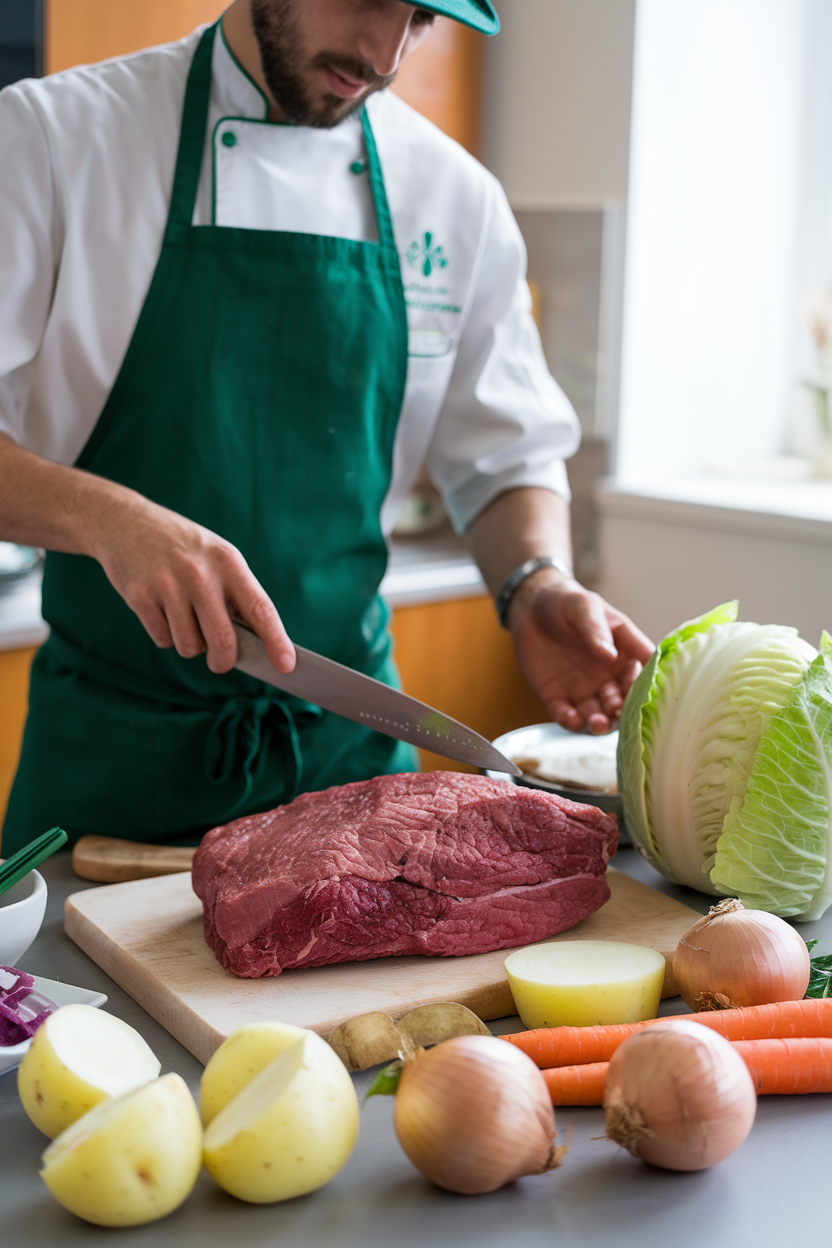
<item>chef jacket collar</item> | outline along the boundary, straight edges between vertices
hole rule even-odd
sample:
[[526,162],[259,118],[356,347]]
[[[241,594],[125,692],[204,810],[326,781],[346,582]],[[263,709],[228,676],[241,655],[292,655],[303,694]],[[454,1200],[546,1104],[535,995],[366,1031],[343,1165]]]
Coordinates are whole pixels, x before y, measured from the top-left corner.
[[267,119],[268,103],[265,95],[238,62],[228,47],[220,23],[220,37],[214,39],[212,63],[212,73],[214,98],[222,116],[262,121]]

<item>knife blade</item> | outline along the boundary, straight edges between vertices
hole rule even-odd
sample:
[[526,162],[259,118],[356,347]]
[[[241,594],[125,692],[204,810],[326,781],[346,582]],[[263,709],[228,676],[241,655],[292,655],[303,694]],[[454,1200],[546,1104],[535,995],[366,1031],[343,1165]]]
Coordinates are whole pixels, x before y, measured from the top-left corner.
[[482,768],[521,775],[520,769],[482,736],[436,709],[357,671],[296,645],[297,663],[292,673],[281,673],[270,663],[261,639],[247,627],[234,622],[238,643],[237,669],[253,677],[320,707],[394,738],[447,757]]

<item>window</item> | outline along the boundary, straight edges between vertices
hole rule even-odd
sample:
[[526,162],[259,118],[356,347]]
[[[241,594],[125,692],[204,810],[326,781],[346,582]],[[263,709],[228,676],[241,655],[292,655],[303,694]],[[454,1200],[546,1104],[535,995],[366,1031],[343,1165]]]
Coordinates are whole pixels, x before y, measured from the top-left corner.
[[698,473],[726,473],[791,452],[808,453],[812,431],[811,395],[801,383],[813,370],[812,342],[796,311],[801,295],[819,291],[832,280],[832,5],[822,0],[639,0],[637,10],[617,476],[622,487],[643,488]]

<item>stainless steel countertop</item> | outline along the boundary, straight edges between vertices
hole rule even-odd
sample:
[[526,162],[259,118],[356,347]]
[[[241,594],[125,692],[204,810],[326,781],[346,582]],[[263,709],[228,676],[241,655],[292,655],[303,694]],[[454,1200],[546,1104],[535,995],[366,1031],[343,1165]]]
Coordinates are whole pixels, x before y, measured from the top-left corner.
[[[248,1206],[222,1193],[204,1173],[186,1204],[165,1220],[128,1231],[90,1227],[64,1211],[48,1193],[37,1174],[40,1155],[47,1142],[25,1117],[17,1097],[14,1073],[0,1077],[0,1238],[3,1244],[33,1248],[128,1245],[132,1248],[227,1248],[239,1244],[255,1248],[463,1248],[609,1248],[613,1244],[651,1248],[780,1248],[782,1244],[826,1243],[829,1232],[828,1189],[832,1134],[832,1096],[761,1098],[752,1134],[738,1152],[708,1172],[681,1174],[649,1168],[604,1140],[601,1109],[558,1110],[559,1136],[573,1124],[571,1150],[558,1172],[526,1179],[489,1196],[461,1197],[432,1188],[410,1165],[394,1137],[389,1099],[376,1097],[361,1109],[361,1137],[347,1166],[327,1187],[309,1196],[275,1206]],[[21,962],[28,971],[106,992],[110,999],[106,1008],[138,1029],[158,1054],[164,1071],[177,1070],[196,1094],[202,1066],[62,934],[62,906],[67,894],[88,886],[73,875],[68,854],[61,853],[41,867],[51,890],[43,932]],[[630,849],[623,849],[615,865],[704,913],[710,899],[666,883]],[[832,910],[820,923],[801,925],[801,935],[820,937],[822,953],[832,951]],[[490,1024],[496,1033],[520,1029],[518,1018]],[[663,1003],[662,1013],[684,1012],[684,1003],[679,998]],[[371,1071],[354,1076],[360,1098],[370,1082]]]
[[477,567],[462,541],[448,524],[440,529],[424,534],[406,537],[393,537],[390,542],[390,556],[386,573],[379,591],[392,608],[487,595],[488,591]]

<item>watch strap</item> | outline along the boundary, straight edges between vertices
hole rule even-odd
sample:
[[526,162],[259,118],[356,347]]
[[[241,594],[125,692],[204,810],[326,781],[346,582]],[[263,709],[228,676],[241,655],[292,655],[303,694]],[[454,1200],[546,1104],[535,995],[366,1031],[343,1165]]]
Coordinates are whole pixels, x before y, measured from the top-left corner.
[[527,578],[540,569],[549,567],[553,568],[569,579],[573,579],[573,572],[560,558],[548,556],[539,556],[527,560],[514,571],[506,580],[499,591],[496,600],[496,608],[500,625],[505,629],[509,628],[507,620],[509,607],[514,595],[520,586]]

